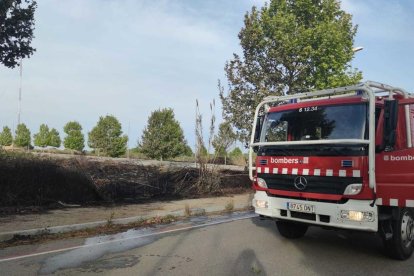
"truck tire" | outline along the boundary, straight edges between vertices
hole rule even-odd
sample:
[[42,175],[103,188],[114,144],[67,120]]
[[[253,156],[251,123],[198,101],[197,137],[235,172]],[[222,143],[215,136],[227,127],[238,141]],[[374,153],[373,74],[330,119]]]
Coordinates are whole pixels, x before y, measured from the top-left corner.
[[304,236],[309,226],[301,223],[292,222],[283,220],[278,220],[277,222],[276,220],[276,225],[280,234],[284,237],[290,239],[296,239],[300,238]]
[[414,213],[412,209],[403,208],[399,213],[397,219],[392,220],[391,225],[393,232],[392,238],[387,240],[384,237],[384,244],[387,254],[391,257],[398,260],[405,260],[409,258],[413,253],[414,249]]

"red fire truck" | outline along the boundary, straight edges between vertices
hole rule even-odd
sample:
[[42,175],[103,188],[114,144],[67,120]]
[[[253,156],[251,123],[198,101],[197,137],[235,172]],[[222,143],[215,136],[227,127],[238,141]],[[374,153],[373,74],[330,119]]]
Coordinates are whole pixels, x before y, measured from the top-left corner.
[[286,96],[268,96],[256,108],[249,154],[249,172],[256,192],[253,201],[254,211],[263,218],[274,219],[281,235],[287,238],[299,238],[305,234],[310,224],[324,227],[366,231],[379,233],[383,239],[385,247],[390,256],[397,259],[408,259],[414,250],[414,97],[402,89],[375,82],[366,82],[358,85]]

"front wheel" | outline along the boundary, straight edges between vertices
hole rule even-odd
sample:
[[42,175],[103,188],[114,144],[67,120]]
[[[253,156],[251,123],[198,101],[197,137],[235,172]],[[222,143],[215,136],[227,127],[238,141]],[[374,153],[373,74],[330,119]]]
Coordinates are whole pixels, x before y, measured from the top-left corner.
[[301,223],[292,222],[288,221],[280,220],[281,221],[276,221],[276,225],[280,234],[284,237],[290,239],[297,239],[303,237],[307,231],[308,227],[309,226]]
[[393,231],[393,237],[387,240],[384,237],[384,242],[385,248],[387,252],[392,258],[400,260],[405,260],[409,258],[413,254],[414,250],[414,213],[412,209],[404,208],[399,213],[398,219],[396,219],[391,222],[391,226]]

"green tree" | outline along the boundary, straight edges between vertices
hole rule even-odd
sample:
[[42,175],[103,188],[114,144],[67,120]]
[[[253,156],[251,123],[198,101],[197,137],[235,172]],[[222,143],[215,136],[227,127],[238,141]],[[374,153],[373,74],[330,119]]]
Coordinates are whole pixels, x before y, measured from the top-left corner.
[[64,139],[64,147],[67,149],[82,151],[84,148],[84,142],[85,144],[84,136],[82,133],[82,129],[81,125],[77,122],[76,121],[72,121],[67,123],[64,127],[64,131],[67,135]]
[[191,147],[186,144],[184,148],[184,150],[182,154],[185,156],[193,156],[193,152],[191,148]]
[[228,122],[224,122],[219,125],[219,129],[218,134],[214,136],[212,143],[213,146],[215,150],[216,154],[222,157],[225,157],[225,162],[226,164],[227,155],[227,151],[231,144],[235,142],[236,140],[236,135],[233,130],[231,124]]
[[13,68],[18,64],[21,59],[31,56],[35,50],[31,45],[31,40],[32,42],[35,21],[34,18],[34,14],[37,4],[35,0],[0,0],[0,62],[7,67]]
[[88,141],[88,145],[100,154],[101,153],[113,157],[118,157],[125,154],[128,140],[128,138],[126,135],[122,136],[122,127],[118,120],[113,115],[108,115],[100,118],[97,124],[88,135],[89,137]]
[[183,134],[183,131],[179,123],[175,118],[173,110],[170,108],[164,108],[152,112],[148,119],[147,125],[143,132],[139,146],[142,153],[151,158],[162,159],[172,158],[188,153],[188,147]]
[[230,159],[232,164],[241,166],[245,166],[246,164],[246,160],[243,154],[243,153],[239,147],[237,147],[233,149],[229,154]]
[[197,155],[201,157],[206,158],[209,156],[209,153],[207,149],[204,144],[202,144],[198,147],[197,151]]
[[48,146],[55,147],[55,148],[59,148],[61,145],[61,139],[58,131],[54,128],[52,128],[49,133],[49,141]]
[[352,25],[352,16],[340,9],[340,2],[336,0],[270,0],[270,4],[265,6],[259,10],[255,7],[245,15],[244,24],[238,36],[243,50],[242,56],[234,54],[232,59],[226,62],[225,71],[229,86],[226,94],[224,88],[219,82],[220,97],[222,101],[224,118],[237,128],[239,136],[243,141],[247,142],[251,127],[255,108],[264,97],[270,95],[282,95],[318,89],[348,85],[358,83],[362,78],[361,72],[351,68],[350,63],[353,57],[353,42],[358,27]]
[[34,133],[33,139],[34,137],[34,145],[40,147],[44,148],[48,146],[50,143],[50,135],[49,128],[46,124],[42,124],[39,129],[39,132],[35,134]]
[[230,155],[231,158],[243,157],[243,154],[240,148],[238,147],[235,148],[231,151],[229,155]]
[[18,125],[17,126],[15,133],[14,145],[20,147],[30,147],[31,145],[31,135],[30,131],[24,123],[22,123]]
[[0,146],[11,146],[13,142],[13,139],[11,131],[9,127],[5,126],[4,125],[3,130],[0,134]]

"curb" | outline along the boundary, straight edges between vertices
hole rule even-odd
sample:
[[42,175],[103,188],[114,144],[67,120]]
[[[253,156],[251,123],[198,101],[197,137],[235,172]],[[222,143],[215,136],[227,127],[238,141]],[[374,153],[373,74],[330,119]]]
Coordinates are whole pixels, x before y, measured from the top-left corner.
[[[0,242],[4,242],[12,239],[16,236],[36,236],[48,234],[53,234],[64,233],[81,230],[93,228],[101,226],[108,224],[108,220],[98,221],[85,223],[66,225],[32,229],[24,230],[20,230],[0,233]],[[219,212],[226,211],[226,208],[222,206],[202,208],[191,208],[190,212],[192,216],[197,216],[209,214]],[[146,215],[142,216],[139,216],[115,219],[112,220],[111,223],[120,225],[127,224],[140,220],[144,220],[149,219],[154,217],[154,215]],[[181,217],[187,216],[185,210],[177,210],[179,211],[165,212],[160,212],[155,215],[161,217],[170,215]],[[251,204],[238,204],[237,209],[233,210],[234,212],[238,209],[243,209],[251,207]]]

